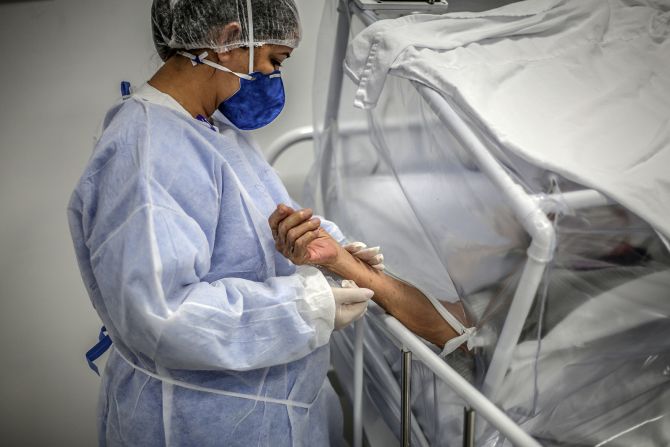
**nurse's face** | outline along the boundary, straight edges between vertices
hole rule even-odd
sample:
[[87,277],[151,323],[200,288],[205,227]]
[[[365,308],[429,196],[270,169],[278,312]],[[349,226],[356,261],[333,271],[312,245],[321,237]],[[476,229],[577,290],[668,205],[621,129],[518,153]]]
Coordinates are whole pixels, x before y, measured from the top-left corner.
[[[293,50],[291,47],[281,45],[268,44],[254,48],[254,64],[253,71],[268,74],[280,69],[282,64],[291,54]],[[218,53],[219,63],[234,71],[240,73],[248,73],[249,69],[249,48],[237,48],[224,53]]]

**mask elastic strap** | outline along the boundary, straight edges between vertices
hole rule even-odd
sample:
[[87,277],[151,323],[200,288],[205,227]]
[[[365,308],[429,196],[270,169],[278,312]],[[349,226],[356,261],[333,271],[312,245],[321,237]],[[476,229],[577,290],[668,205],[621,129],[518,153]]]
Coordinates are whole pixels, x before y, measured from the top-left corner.
[[226,67],[206,59],[209,53],[205,52],[198,56],[192,54],[184,51],[178,51],[178,54],[187,58],[191,60],[192,64],[194,67],[200,64],[203,64],[222,71],[230,73],[242,79],[249,80],[253,80],[254,78],[247,74],[238,73],[231,70]]
[[248,33],[249,47],[249,66],[248,73],[254,73],[254,52],[255,46],[254,37],[253,16],[252,11],[251,0],[246,0],[247,6]]

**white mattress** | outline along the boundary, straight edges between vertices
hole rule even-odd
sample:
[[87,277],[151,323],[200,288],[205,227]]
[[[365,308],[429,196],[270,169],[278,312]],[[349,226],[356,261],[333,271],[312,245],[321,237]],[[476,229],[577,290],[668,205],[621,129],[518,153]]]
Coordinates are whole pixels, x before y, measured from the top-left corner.
[[666,237],[670,236],[670,60],[670,2],[637,0],[530,0],[483,13],[454,13],[441,16],[417,15],[374,23],[353,40],[344,67],[357,84],[356,106],[374,108],[388,73],[432,86],[502,146],[536,165],[559,173],[567,178],[601,191],[642,217]]

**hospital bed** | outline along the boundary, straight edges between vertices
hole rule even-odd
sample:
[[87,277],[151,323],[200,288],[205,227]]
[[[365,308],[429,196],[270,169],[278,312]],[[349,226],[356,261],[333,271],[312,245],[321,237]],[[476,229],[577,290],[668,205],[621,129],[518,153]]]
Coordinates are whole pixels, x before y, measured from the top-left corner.
[[[450,16],[409,15],[413,12],[443,13],[451,10],[444,3],[351,1],[327,3],[319,49],[318,73],[315,91],[315,127],[288,133],[271,151],[271,161],[297,141],[315,139],[316,162],[306,188],[310,204],[340,225],[351,238],[382,246],[390,271],[440,301],[463,301],[477,330],[469,341],[472,356],[459,351],[442,358],[439,349],[421,340],[376,306],[353,328],[333,336],[333,365],[354,407],[354,445],[361,445],[363,434],[370,445],[384,445],[392,438],[406,445],[571,445],[670,445],[670,258],[668,254],[668,177],[661,172],[670,165],[670,76],[668,43],[670,7],[659,2],[528,1],[508,5],[494,11],[468,13],[466,2],[455,2]],[[350,79],[342,76],[343,60]],[[366,110],[351,108],[352,100]]]

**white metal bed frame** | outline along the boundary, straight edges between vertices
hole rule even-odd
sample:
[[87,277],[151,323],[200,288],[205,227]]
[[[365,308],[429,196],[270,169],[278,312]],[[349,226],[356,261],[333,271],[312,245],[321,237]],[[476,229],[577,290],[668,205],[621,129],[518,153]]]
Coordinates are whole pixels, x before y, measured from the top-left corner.
[[[440,94],[426,86],[415,84],[416,89],[440,120],[476,160],[480,169],[500,190],[532,241],[527,251],[527,259],[484,381],[483,390],[479,391],[425,345],[423,341],[411,332],[396,319],[386,314],[379,318],[387,331],[402,345],[403,359],[402,404],[402,446],[408,446],[411,438],[410,424],[411,420],[409,378],[412,355],[421,361],[467,402],[463,445],[474,445],[474,412],[488,421],[515,445],[525,447],[539,447],[539,443],[506,415],[494,402],[510,364],[524,324],[534,300],[546,267],[553,257],[556,237],[553,226],[542,209],[543,203],[558,201],[576,209],[607,205],[614,203],[597,191],[589,189],[556,195],[530,195],[512,178],[479,137],[461,118]],[[325,117],[325,128],[337,121],[344,73],[343,64],[349,37],[351,19],[354,14],[367,26],[380,19],[378,15],[375,8],[369,0],[338,0],[338,20]],[[364,321],[358,321],[355,327],[354,354],[354,428],[353,433],[354,447],[362,447],[363,355]],[[314,128],[307,126],[293,130],[282,136],[270,147],[268,158],[273,165],[281,155],[293,145],[314,138]],[[345,125],[340,127],[340,133],[349,135],[367,132],[367,125]],[[417,11],[418,2],[393,2],[394,13],[399,11],[398,3],[406,3],[405,14]],[[323,149],[323,158],[328,161],[333,155],[332,140],[327,139]],[[432,5],[422,4],[420,9],[442,8],[436,11],[444,12],[445,2]],[[324,196],[330,179],[324,174],[321,187]],[[327,202],[322,198],[327,216]]]

